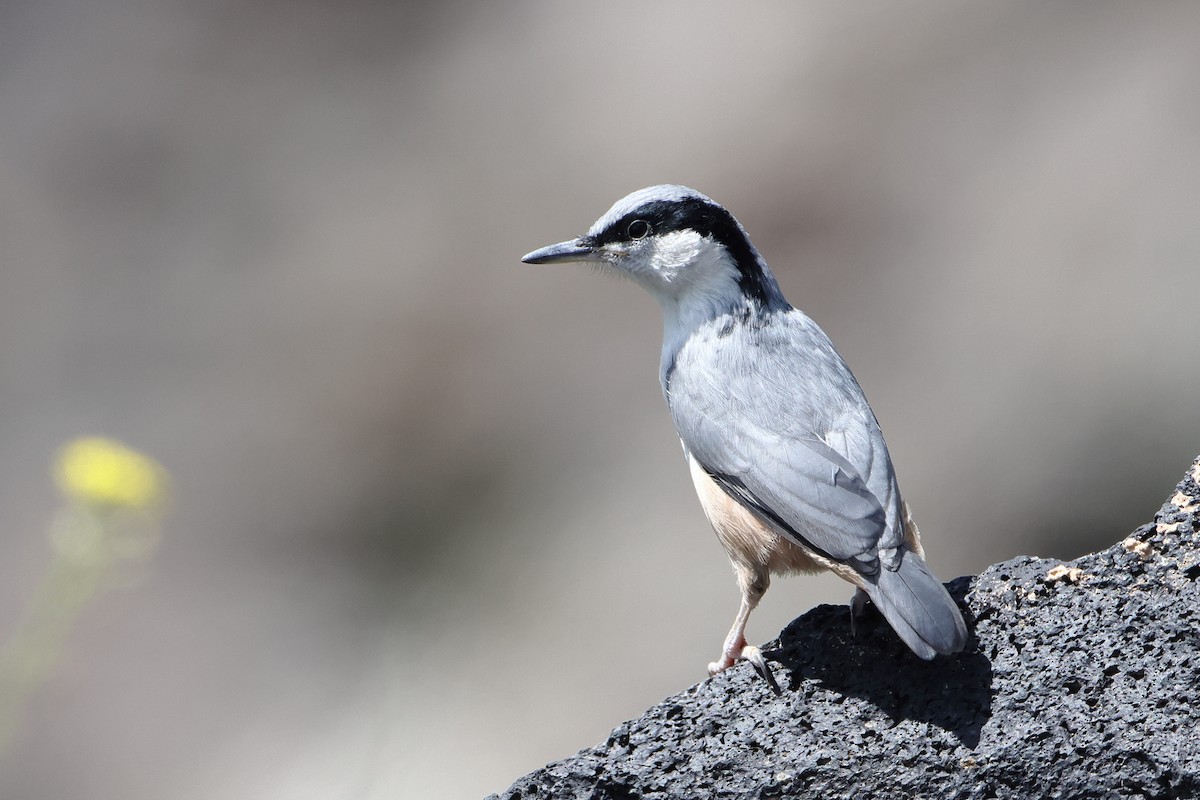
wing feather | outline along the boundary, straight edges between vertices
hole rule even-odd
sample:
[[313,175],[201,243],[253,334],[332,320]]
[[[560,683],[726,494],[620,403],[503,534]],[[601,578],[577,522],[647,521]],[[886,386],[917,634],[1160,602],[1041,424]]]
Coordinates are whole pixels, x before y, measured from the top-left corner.
[[856,380],[820,329],[799,311],[792,310],[760,324],[699,330],[679,351],[666,396],[684,446],[723,489],[773,525],[779,532],[839,561],[850,562],[866,574],[877,570],[878,549],[897,547],[903,539],[898,520],[899,499],[888,453],[876,421]]

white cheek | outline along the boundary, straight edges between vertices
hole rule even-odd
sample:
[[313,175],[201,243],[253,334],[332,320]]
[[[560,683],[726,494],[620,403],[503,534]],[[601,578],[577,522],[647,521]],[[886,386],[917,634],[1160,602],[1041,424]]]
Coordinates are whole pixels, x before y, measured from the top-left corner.
[[685,268],[699,256],[702,240],[698,233],[691,231],[681,231],[664,235],[656,240],[652,261],[653,268],[665,283],[673,283],[678,279]]

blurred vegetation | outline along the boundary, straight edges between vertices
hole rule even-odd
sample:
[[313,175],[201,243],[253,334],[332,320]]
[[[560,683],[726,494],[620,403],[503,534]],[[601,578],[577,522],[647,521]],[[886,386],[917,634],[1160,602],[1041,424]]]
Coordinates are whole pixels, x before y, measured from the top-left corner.
[[128,575],[122,567],[149,559],[160,539],[160,523],[167,501],[167,472],[155,460],[116,441],[95,436],[73,440],[62,449],[54,466],[54,477],[64,501],[47,530],[53,558],[47,574],[35,592],[17,630],[0,652],[0,756],[4,755],[20,723],[24,705],[36,689],[50,678],[60,661],[71,629],[84,611],[105,590],[127,579]]

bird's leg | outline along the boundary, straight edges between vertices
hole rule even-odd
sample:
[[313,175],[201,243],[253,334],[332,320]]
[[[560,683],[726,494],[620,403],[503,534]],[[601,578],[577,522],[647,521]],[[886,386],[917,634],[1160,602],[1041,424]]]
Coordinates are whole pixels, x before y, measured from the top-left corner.
[[850,602],[850,615],[851,631],[852,637],[857,637],[856,626],[857,620],[861,618],[864,613],[868,596],[862,588],[857,588]]
[[714,675],[732,666],[737,660],[744,658],[751,661],[761,668],[765,668],[765,663],[758,648],[748,645],[744,635],[749,616],[761,599],[769,585],[770,580],[767,568],[734,563],[735,571],[742,594],[741,605],[724,643],[721,660],[708,664],[708,674]]
[[708,666],[709,676],[714,675],[732,666],[742,655],[745,649],[754,649],[748,645],[744,635],[749,615],[756,605],[756,601],[744,595],[739,610],[732,627],[725,640],[722,652],[722,658],[718,661],[710,662]]

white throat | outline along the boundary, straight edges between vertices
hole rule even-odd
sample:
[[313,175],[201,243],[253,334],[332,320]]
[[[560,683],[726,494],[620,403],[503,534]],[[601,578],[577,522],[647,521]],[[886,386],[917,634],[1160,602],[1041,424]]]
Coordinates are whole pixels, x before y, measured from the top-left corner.
[[680,231],[660,236],[643,256],[642,268],[630,271],[634,278],[648,288],[658,301],[663,311],[664,334],[660,368],[663,376],[676,355],[693,331],[706,322],[733,311],[746,301],[738,281],[738,269],[724,247],[691,231]]

